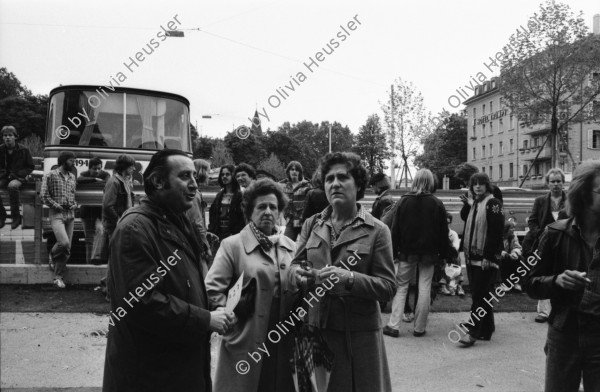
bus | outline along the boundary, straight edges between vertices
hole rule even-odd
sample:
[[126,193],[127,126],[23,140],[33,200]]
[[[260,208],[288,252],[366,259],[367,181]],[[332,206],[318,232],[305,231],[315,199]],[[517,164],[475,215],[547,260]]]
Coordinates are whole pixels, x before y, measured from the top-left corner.
[[[132,156],[136,162],[135,170],[132,174],[135,194],[139,197],[143,195],[143,173],[154,153],[165,148],[182,150],[192,157],[192,143],[190,129],[189,101],[182,96],[165,92],[122,87],[102,87],[87,85],[68,85],[55,88],[50,92],[47,117],[43,163],[43,172],[47,173],[57,166],[58,157],[62,151],[69,150],[75,154],[75,165],[76,175],[88,169],[89,160],[95,156],[103,161],[103,169],[111,174],[118,156],[124,154]],[[104,183],[77,185],[76,200],[79,205],[101,206]],[[71,252],[71,263],[80,264],[85,263],[85,236],[80,219],[76,219]],[[51,248],[56,241],[49,222],[49,209],[43,206],[42,217],[42,237],[47,239],[46,246],[49,254]]]
[[55,167],[59,153],[65,150],[73,151],[76,155],[75,166],[78,172],[86,170],[90,158],[97,157],[103,161],[103,167],[109,170],[113,168],[116,157],[122,154],[128,154],[134,157],[138,164],[134,176],[134,181],[141,183],[141,176],[151,157],[157,151],[165,148],[182,150],[192,155],[192,146],[190,133],[189,102],[184,96],[163,92],[121,87],[103,87],[79,85],[59,86],[50,92],[44,154],[44,174]]

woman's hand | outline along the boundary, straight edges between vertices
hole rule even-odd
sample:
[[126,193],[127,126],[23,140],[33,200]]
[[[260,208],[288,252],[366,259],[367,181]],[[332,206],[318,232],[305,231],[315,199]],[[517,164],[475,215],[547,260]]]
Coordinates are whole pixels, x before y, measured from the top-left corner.
[[237,320],[233,312],[226,312],[223,307],[212,312],[211,313],[210,323],[209,326],[209,330],[216,332],[222,335],[226,333],[229,329]]
[[350,277],[351,272],[347,269],[334,266],[327,266],[319,271],[318,276],[320,280],[332,280],[335,275],[339,281],[335,284],[338,286],[345,287]]
[[306,270],[302,268],[297,268],[295,272],[295,278],[296,286],[300,288],[306,289],[310,287],[316,283],[317,277],[317,271],[312,269]]
[[465,204],[467,204],[470,206],[472,206],[474,201],[472,196],[470,192],[468,193],[468,197],[464,195],[465,194],[459,196],[460,200]]

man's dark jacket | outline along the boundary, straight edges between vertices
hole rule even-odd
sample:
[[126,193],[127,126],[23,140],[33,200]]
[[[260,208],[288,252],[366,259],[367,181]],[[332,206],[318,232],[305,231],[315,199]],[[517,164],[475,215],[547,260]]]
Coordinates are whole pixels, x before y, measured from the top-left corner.
[[387,208],[393,205],[394,202],[391,195],[389,194],[389,190],[386,190],[380,194],[375,200],[373,204],[371,213],[375,218],[380,219]]
[[128,210],[119,222],[110,243],[109,271],[108,284],[111,300],[111,308],[104,374],[103,391],[137,391],[141,392],[156,391],[198,392],[211,390],[210,369],[210,315],[199,255],[200,251],[197,243],[193,239],[191,223],[181,215],[167,217],[167,212],[151,201],[146,199],[139,205]]
[[548,321],[551,326],[559,330],[563,330],[573,326],[572,322],[577,316],[577,307],[581,300],[583,291],[575,291],[562,289],[556,283],[557,276],[566,270],[575,270],[587,273],[588,267],[582,260],[582,251],[585,244],[579,232],[579,228],[572,218],[557,221],[547,226],[540,239],[538,250],[539,260],[533,255],[528,258],[527,263],[533,266],[525,284],[526,291],[531,298],[538,299],[550,299],[552,308]]
[[[528,220],[529,230],[533,232],[534,237],[541,235],[545,227],[555,221],[552,215],[551,206],[551,193],[549,192],[545,195],[540,196],[535,199],[531,215]],[[563,190],[562,195],[563,204],[566,200],[566,195]]]
[[[34,164],[29,150],[21,144],[16,144],[15,148],[12,154],[8,154],[5,143],[0,146],[0,179],[8,179],[11,175],[22,181],[34,170]],[[10,173],[7,172],[8,159],[12,159],[12,167]]]

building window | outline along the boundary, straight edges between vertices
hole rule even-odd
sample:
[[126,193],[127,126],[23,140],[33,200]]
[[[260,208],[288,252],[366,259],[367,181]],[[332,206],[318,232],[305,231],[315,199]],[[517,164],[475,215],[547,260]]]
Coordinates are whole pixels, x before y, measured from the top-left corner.
[[493,113],[493,101],[490,101],[490,113]]
[[486,110],[486,106],[484,103],[482,106],[482,115],[485,116]]
[[539,145],[539,137],[535,137],[534,139],[534,143],[533,147],[538,147]]
[[589,130],[588,133],[588,148],[593,149],[600,149],[600,130]]
[[499,179],[502,179],[503,177],[503,166],[501,163],[499,166]]
[[509,178],[513,178],[514,176],[514,165],[513,163],[509,163]]
[[486,146],[484,146],[486,145],[482,146],[482,158],[486,158]]
[[494,134],[493,133],[493,121],[489,123],[490,127],[490,135]]
[[486,168],[484,167],[482,167],[482,172],[485,173],[486,172]]
[[472,160],[475,160],[476,158],[476,149],[474,146],[472,149]]
[[514,146],[513,139],[510,139],[509,142],[509,151],[510,153],[514,152]]
[[477,109],[475,108],[473,108],[473,118],[474,124],[475,124],[477,117]]
[[500,116],[499,121],[499,133],[500,133],[504,131],[503,120]]
[[513,115],[511,114],[509,118],[509,127],[510,129],[514,129],[513,126]]
[[489,166],[489,176],[490,180],[492,180],[493,174],[493,167],[491,166]]
[[492,88],[495,88],[496,86],[496,80],[492,80],[491,82],[492,84]]
[[488,85],[487,81],[484,85],[484,92],[487,92],[488,90]]
[[493,155],[493,144],[489,144],[489,156],[492,157]]
[[473,124],[472,129],[472,137],[476,137],[476,128],[475,124]]
[[528,165],[524,164],[526,165],[523,165],[523,176],[527,175],[528,171]]
[[523,143],[523,148],[526,149],[528,148],[528,140],[524,140]]
[[486,136],[486,124],[482,124],[482,136]]
[[499,143],[499,155],[503,155],[503,143],[501,140]]

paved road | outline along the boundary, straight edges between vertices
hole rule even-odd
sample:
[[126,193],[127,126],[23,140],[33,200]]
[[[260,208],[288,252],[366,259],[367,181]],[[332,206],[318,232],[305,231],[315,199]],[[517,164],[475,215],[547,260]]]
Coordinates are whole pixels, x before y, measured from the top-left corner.
[[[386,347],[394,391],[431,391],[438,392],[461,391],[543,391],[544,359],[543,348],[546,326],[532,322],[535,313],[496,313],[497,330],[491,342],[479,342],[469,349],[460,348],[450,341],[448,334],[457,323],[467,318],[467,312],[455,313],[431,313],[426,336],[419,338],[412,337],[412,325],[405,323],[399,339],[385,337]],[[93,331],[105,328],[107,324],[107,316],[87,313],[0,313],[1,367],[1,390],[6,391],[57,391],[66,388],[70,391],[98,392],[101,386],[106,338],[101,336],[92,336]],[[218,338],[213,341],[213,356],[218,342]],[[385,322],[390,315],[382,315]]]

